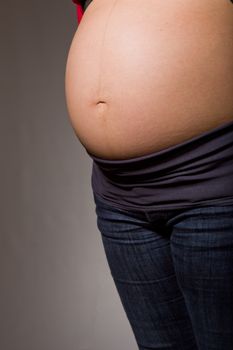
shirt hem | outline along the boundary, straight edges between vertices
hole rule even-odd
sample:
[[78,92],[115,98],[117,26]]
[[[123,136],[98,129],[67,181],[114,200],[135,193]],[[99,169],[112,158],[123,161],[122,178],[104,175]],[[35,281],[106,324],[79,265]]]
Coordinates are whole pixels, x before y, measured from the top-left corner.
[[181,210],[187,208],[194,208],[210,206],[223,205],[232,205],[233,203],[233,197],[228,197],[220,199],[216,199],[208,200],[200,202],[194,202],[189,204],[167,205],[149,206],[137,206],[119,205],[112,201],[103,197],[98,193],[93,191],[93,194],[107,205],[109,206],[109,205],[114,207],[120,210],[128,211],[132,211],[136,212],[141,211],[143,212],[148,211],[152,211],[173,210]]

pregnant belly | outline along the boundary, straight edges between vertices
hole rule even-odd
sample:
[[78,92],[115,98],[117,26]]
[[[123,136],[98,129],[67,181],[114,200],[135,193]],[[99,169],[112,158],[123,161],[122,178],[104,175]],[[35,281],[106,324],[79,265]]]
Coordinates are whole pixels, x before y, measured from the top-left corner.
[[93,155],[108,159],[125,159],[153,152],[181,142],[233,119],[232,93],[233,89],[233,7],[230,1],[218,0],[171,0],[145,1],[139,11],[141,0],[95,0],[88,6],[72,40],[68,55],[65,76],[65,89],[68,112],[72,126],[82,145]]

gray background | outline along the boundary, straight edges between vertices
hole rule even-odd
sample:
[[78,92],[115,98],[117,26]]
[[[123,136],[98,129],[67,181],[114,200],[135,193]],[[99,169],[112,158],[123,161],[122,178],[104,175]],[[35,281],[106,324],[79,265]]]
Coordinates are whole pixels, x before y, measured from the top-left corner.
[[0,350],[132,350],[137,348],[136,344],[109,271],[96,221],[95,209],[91,187],[91,160],[75,135],[69,121],[65,102],[64,81],[65,68],[68,52],[73,35],[77,27],[75,6],[71,0],[63,1],[1,1],[1,16],[0,27],[1,43],[0,68],[1,72],[0,137],[0,184],[1,188],[0,213]]

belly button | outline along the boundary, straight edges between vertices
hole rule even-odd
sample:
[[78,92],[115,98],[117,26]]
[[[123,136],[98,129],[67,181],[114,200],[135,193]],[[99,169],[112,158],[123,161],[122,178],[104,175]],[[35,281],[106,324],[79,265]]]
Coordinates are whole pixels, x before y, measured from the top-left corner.
[[102,101],[98,101],[96,104],[98,113],[102,116],[104,116],[107,109],[107,104],[106,102],[101,100]]

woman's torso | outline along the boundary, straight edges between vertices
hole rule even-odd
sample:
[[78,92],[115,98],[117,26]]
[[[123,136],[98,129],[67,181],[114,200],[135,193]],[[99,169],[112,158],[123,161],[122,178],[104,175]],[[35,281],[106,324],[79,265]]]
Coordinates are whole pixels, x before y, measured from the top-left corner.
[[138,0],[94,0],[87,8],[72,41],[67,60],[65,89],[68,112],[75,132],[83,146],[92,154],[107,159],[125,159],[154,152],[186,140],[201,133],[233,119],[233,105],[232,101],[233,81],[233,4],[227,0],[155,0],[142,1]]

